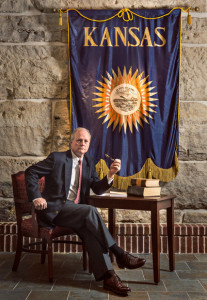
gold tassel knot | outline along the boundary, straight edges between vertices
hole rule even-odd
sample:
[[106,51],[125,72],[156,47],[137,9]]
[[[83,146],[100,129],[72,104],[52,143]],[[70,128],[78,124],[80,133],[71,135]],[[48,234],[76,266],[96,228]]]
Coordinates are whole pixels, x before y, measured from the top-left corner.
[[[127,22],[133,20],[133,14],[129,9],[125,8],[124,8],[120,10],[118,14],[119,19],[120,18],[124,18],[122,19]],[[125,19],[125,14],[127,17],[127,19]]]

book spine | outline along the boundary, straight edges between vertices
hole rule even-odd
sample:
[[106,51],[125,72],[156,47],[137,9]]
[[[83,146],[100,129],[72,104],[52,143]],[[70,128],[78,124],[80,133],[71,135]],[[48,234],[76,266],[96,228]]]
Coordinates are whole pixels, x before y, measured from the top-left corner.
[[134,187],[128,187],[127,193],[132,195],[143,196],[144,194],[144,189],[143,188],[137,189],[132,188]]
[[146,185],[146,180],[132,179],[131,180],[131,184],[135,186],[145,187]]

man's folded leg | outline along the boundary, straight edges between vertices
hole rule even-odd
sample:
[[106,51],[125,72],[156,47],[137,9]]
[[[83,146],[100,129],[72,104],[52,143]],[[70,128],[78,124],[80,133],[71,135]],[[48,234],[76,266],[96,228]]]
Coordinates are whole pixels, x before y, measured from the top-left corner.
[[134,256],[126,252],[116,244],[114,240],[105,225],[97,209],[91,206],[78,204],[68,203],[54,220],[56,225],[73,228],[73,229],[85,243],[88,253],[91,267],[96,280],[104,280],[103,285],[104,288],[118,294],[126,294],[130,289],[123,284],[118,276],[114,272],[108,252],[110,249],[116,257],[117,263],[120,268],[124,268],[133,269],[141,267],[145,262],[145,260]]
[[65,205],[59,213],[54,220],[54,223],[59,226],[68,227],[72,228],[75,232],[79,232],[81,234],[82,230],[85,228],[96,238],[105,250],[105,252],[108,252],[108,249],[116,243],[108,230],[98,211],[95,207],[89,205],[83,204],[75,204],[71,201],[67,201]]
[[115,244],[109,248],[116,257],[116,261],[119,268],[124,269],[122,268],[134,269],[142,267],[145,263],[147,261],[143,258],[141,258],[134,256],[131,254],[125,251],[116,244]]
[[113,268],[108,252],[106,253],[103,252],[103,249],[98,240],[90,234],[86,228],[82,230],[81,229],[81,233],[77,235],[79,235],[86,245],[86,248],[88,252],[90,265],[95,278],[98,281],[103,280],[103,288],[107,290],[111,291],[118,295],[127,296],[127,294],[130,290],[130,288],[123,284],[121,280],[118,276],[114,271]]
[[76,232],[79,236],[84,242],[85,243],[89,258],[89,262],[93,272],[94,276],[97,281],[103,280],[106,273],[113,270],[113,266],[112,265],[111,260],[108,254],[108,251],[105,251],[105,250],[99,242],[87,229],[88,228],[84,228],[81,230]]

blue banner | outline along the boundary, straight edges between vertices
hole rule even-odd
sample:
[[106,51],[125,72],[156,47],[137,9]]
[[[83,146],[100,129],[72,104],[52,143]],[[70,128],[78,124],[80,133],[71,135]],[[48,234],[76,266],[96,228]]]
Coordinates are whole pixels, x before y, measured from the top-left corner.
[[119,158],[122,162],[122,167],[119,176],[123,177],[135,175],[146,176],[150,168],[153,176],[167,182],[178,174],[178,124],[179,90],[180,44],[181,16],[181,9],[165,10],[130,10],[124,9],[120,11],[110,10],[98,10],[82,11],[68,10],[69,42],[69,57],[72,110],[72,128],[83,127],[90,129],[92,138],[89,152],[97,164],[100,160],[109,167],[112,161],[104,155],[107,154],[113,158]]

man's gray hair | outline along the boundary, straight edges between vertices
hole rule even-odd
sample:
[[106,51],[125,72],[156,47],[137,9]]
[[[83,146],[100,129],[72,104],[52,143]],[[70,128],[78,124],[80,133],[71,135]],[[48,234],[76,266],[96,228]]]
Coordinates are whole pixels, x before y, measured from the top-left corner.
[[72,141],[75,137],[75,134],[80,130],[85,130],[89,135],[90,141],[91,139],[91,135],[89,130],[85,128],[81,127],[77,127],[73,132],[71,138]]

